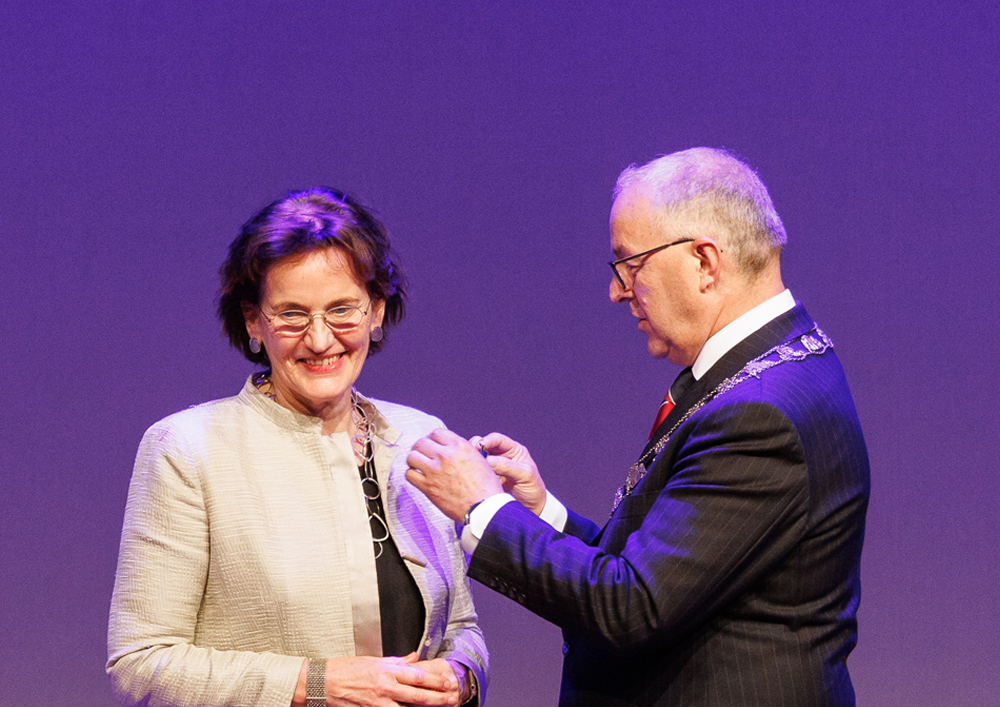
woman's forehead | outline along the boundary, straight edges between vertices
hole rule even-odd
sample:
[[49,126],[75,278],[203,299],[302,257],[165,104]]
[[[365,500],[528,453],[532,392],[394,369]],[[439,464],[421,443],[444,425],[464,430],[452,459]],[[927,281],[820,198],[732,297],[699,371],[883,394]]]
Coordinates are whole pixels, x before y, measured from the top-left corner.
[[266,272],[262,285],[262,298],[302,301],[309,300],[327,300],[331,297],[351,297],[364,294],[365,289],[355,274],[351,259],[339,248],[330,247],[320,250],[288,256],[273,264]]

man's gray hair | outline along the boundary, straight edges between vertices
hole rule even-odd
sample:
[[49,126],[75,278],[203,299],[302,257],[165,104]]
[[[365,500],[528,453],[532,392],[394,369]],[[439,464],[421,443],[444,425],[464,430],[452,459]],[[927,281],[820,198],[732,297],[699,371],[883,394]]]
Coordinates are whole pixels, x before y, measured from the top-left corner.
[[658,213],[668,216],[684,213],[717,227],[722,231],[725,247],[729,247],[737,264],[747,276],[752,277],[761,272],[772,258],[777,256],[787,241],[787,234],[765,186],[754,170],[727,150],[697,147],[656,158],[643,166],[631,165],[622,172],[617,181],[614,193],[615,199],[626,189],[637,187],[653,204]]

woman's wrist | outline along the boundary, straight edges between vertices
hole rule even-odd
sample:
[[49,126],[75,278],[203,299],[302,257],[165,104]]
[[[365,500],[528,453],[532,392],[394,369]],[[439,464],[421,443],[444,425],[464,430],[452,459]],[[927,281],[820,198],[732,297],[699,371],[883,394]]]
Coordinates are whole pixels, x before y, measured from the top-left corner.
[[327,661],[314,659],[308,660],[308,666],[306,688],[306,700],[305,707],[325,707],[326,703],[326,675]]
[[292,698],[291,707],[305,707],[307,696],[307,684],[309,659],[304,659],[302,663],[299,675]]
[[302,664],[290,707],[326,707],[326,678],[327,660],[305,659]]
[[453,670],[457,678],[460,695],[460,705],[464,705],[473,701],[476,697],[478,693],[478,687],[475,675],[468,667],[461,663],[451,659],[447,659]]

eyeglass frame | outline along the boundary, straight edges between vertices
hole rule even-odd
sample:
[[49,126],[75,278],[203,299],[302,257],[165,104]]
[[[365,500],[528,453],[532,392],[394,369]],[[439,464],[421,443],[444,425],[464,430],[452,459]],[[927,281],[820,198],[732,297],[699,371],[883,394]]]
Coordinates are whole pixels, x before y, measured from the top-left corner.
[[628,290],[631,286],[626,285],[624,280],[616,267],[631,260],[650,255],[663,250],[672,246],[688,242],[693,242],[696,238],[683,238],[676,241],[655,247],[645,251],[612,261],[608,262],[616,280],[623,290]]
[[[287,309],[269,316],[259,304],[255,305],[278,336],[294,337],[303,335],[311,326],[313,319],[317,317],[322,318],[324,324],[333,331],[347,332],[359,327],[369,313],[373,300],[371,298],[363,310],[360,306],[349,305],[337,305],[321,312],[314,313],[299,309]],[[308,321],[301,330],[292,332],[282,331],[272,323],[276,318],[288,312],[295,312],[302,313],[308,316]],[[349,324],[334,324],[327,319],[327,315],[332,309],[343,308],[353,309],[361,312],[361,318],[357,323]]]

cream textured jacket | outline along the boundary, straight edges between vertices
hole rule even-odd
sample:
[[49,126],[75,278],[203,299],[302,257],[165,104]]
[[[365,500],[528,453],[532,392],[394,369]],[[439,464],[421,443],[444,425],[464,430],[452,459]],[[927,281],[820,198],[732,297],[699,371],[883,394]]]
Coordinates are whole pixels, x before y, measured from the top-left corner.
[[[198,405],[153,424],[141,441],[129,491],[110,616],[108,674],[123,705],[194,707],[289,707],[303,659],[382,654],[374,555],[359,474],[347,432],[321,435],[321,420],[287,410],[257,391],[248,379],[238,396]],[[390,531],[420,591],[427,616],[421,658],[451,658],[469,667],[477,678],[481,700],[487,681],[487,652],[479,629],[454,524],[404,479],[405,457],[415,441],[443,423],[417,410],[387,402],[359,400],[372,423],[376,465]]]

